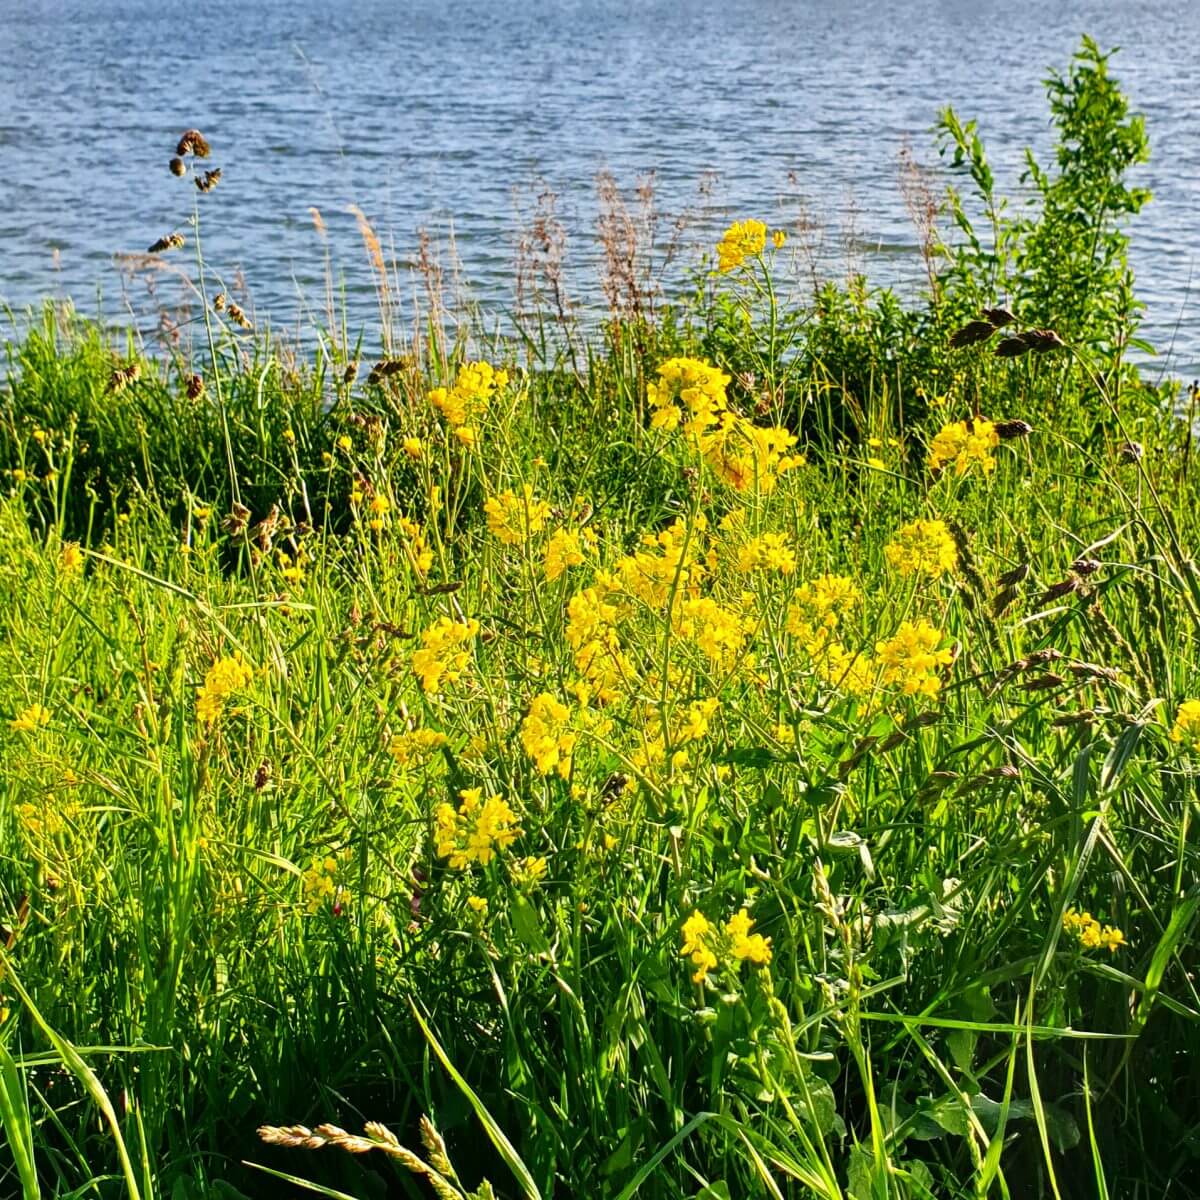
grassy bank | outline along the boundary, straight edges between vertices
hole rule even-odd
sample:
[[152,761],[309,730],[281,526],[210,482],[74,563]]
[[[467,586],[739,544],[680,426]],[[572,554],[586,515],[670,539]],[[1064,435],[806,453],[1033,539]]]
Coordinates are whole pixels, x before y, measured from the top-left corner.
[[515,338],[490,341],[429,311],[417,334],[371,354],[329,322],[306,360],[288,355],[203,280],[195,352],[157,355],[55,308],[13,340],[0,408],[0,1008],[0,1192],[40,1196],[386,1196],[891,1197],[1200,1195],[1196,922],[1200,868],[1193,823],[1200,763],[1200,577],[1194,561],[1200,498],[1190,427],[1123,359],[1137,329],[1122,223],[1146,199],[1123,182],[1147,146],[1100,54],[1087,45],[1049,94],[1062,148],[1019,217],[1002,205],[974,127],[946,113],[940,135],[968,190],[947,202],[956,237],[929,231],[930,300],[916,312],[856,281],[795,300],[793,239],[750,220],[730,228],[688,300],[650,304],[633,254],[608,322],[585,339],[554,302]]

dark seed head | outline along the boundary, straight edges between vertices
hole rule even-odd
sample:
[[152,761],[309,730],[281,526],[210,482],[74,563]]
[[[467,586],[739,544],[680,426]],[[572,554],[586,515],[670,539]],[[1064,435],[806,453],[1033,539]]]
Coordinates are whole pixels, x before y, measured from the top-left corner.
[[176,154],[181,157],[188,155],[204,158],[208,157],[210,153],[210,146],[202,133],[196,129],[189,129],[182,134],[177,145]]
[[998,342],[993,351],[994,357],[1007,358],[1013,358],[1025,355],[1030,350],[1030,346],[1020,334],[1012,337],[1008,337]]
[[1006,308],[1000,307],[984,309],[982,315],[993,327],[998,329],[1013,323],[1016,319],[1014,314]]
[[172,174],[178,177],[183,176],[186,171],[186,167],[181,158],[177,157],[170,158],[169,167]]
[[1039,329],[1030,331],[1022,335],[1032,351],[1039,354],[1065,347],[1065,343],[1055,331],[1048,329]]
[[988,321],[977,321],[970,322],[952,333],[949,339],[950,348],[964,348],[987,340],[993,334],[995,327]]
[[1003,440],[1025,437],[1032,433],[1033,427],[1023,420],[1015,419],[1006,421],[996,422],[994,426],[997,435]]
[[1120,461],[1124,463],[1133,463],[1138,462],[1144,457],[1144,448],[1141,443],[1134,441],[1129,441],[1122,444],[1118,450],[1118,456]]
[[997,581],[998,585],[1002,588],[1009,588],[1014,587],[1026,579],[1030,571],[1030,565],[1027,561],[1019,564],[1014,568],[1000,576]]
[[149,248],[148,252],[152,254],[158,254],[169,250],[182,248],[185,244],[185,240],[182,234],[172,233],[155,241]]
[[217,185],[221,178],[222,174],[221,168],[215,168],[206,172],[201,176],[196,176],[194,181],[198,190],[204,193],[212,191]]

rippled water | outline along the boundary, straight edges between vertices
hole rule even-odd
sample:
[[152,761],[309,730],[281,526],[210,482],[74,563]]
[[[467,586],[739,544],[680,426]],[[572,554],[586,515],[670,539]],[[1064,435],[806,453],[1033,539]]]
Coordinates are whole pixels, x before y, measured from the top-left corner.
[[[875,0],[639,1],[477,0],[407,3],[370,0],[181,3],[173,0],[0,0],[0,298],[15,306],[62,293],[118,317],[126,311],[115,253],[143,250],[158,235],[185,224],[195,193],[165,170],[177,134],[191,124],[205,130],[225,175],[217,192],[201,199],[205,258],[230,273],[240,266],[259,316],[290,326],[321,300],[324,257],[308,208],[321,210],[353,323],[373,319],[371,276],[348,205],[359,204],[402,258],[411,255],[419,227],[454,238],[469,294],[501,307],[513,297],[514,187],[527,206],[544,184],[556,190],[569,241],[570,286],[585,299],[596,296],[594,175],[605,166],[626,184],[652,169],[665,221],[686,210],[698,217],[686,236],[698,246],[732,213],[794,222],[800,199],[828,224],[830,248],[853,210],[862,262],[871,278],[917,292],[921,275],[916,236],[899,193],[897,155],[907,138],[922,159],[936,165],[928,130],[942,104],[978,118],[1002,183],[1015,188],[1022,146],[1049,147],[1042,79],[1051,65],[1064,67],[1085,30],[1104,46],[1123,45],[1113,68],[1148,120],[1154,159],[1139,177],[1156,195],[1134,226],[1134,258],[1149,334],[1172,372],[1200,374],[1200,304],[1192,287],[1200,229],[1200,130],[1195,119],[1194,47],[1200,34],[1200,6],[1192,0]],[[151,307],[142,281],[127,286],[128,303],[141,320]],[[162,279],[160,297],[179,284]]]

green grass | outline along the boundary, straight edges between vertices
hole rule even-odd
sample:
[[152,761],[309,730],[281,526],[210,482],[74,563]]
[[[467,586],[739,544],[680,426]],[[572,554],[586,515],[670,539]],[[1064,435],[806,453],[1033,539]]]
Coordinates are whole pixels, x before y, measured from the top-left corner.
[[[214,341],[190,360],[157,361],[59,309],[12,337],[0,411],[0,1106],[0,1194],[188,1198],[320,1194],[360,1198],[443,1193],[557,1198],[1200,1196],[1197,785],[1200,745],[1170,738],[1182,703],[1200,695],[1200,496],[1190,432],[1121,359],[1113,326],[1090,308],[1060,350],[1006,360],[986,345],[950,351],[947,334],[975,309],[951,288],[926,311],[905,314],[890,297],[829,289],[815,307],[788,301],[786,248],[713,280],[650,326],[612,323],[576,349],[579,374],[534,353],[557,333],[504,343],[422,337],[385,377],[346,379],[346,340],[328,335],[306,364],[208,314]],[[684,433],[655,426],[647,385],[678,354],[726,367],[728,404],[757,426],[794,429],[807,462],[777,479],[732,487]],[[507,799],[521,832],[488,860],[457,867],[439,850],[438,811],[472,787]],[[861,598],[837,623],[836,640],[864,672],[858,689],[788,613],[799,587],[830,572],[852,580]],[[930,471],[927,449],[941,425],[982,415],[1033,427],[994,447],[995,470]],[[770,962],[740,961],[725,942],[702,983],[681,951],[683,925],[697,910],[719,927],[744,908],[770,944]],[[509,369],[466,447],[428,396],[483,356]],[[881,666],[878,644],[923,619],[951,653],[925,694],[907,695]],[[934,579],[902,574],[884,552],[903,524],[937,518],[954,531],[956,567]],[[423,633],[441,619],[478,622],[452,681],[426,693],[412,667]],[[522,737],[535,696],[568,706],[571,764],[543,774]],[[582,590],[600,584],[612,609],[599,617],[611,695],[579,698]],[[486,501],[524,487],[548,512],[512,542],[489,529]],[[778,533],[794,555],[793,571],[745,570],[748,540]],[[1116,950],[1084,946],[1063,920],[1071,909],[1124,932]],[[548,580],[545,549],[559,528],[581,533],[581,561]],[[445,738],[420,763],[401,763],[395,739],[418,727]],[[257,1127],[325,1123],[339,1130],[256,1135]],[[1053,323],[1017,297],[1018,329]],[[133,360],[139,377],[114,391],[112,373]]]

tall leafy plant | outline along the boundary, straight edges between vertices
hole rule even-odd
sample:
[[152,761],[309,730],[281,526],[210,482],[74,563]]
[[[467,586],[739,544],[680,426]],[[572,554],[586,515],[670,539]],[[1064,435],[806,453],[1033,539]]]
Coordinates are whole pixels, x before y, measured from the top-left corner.
[[1029,325],[1053,328],[1069,341],[1109,356],[1118,353],[1133,340],[1139,308],[1128,263],[1126,221],[1151,198],[1148,189],[1128,185],[1129,169],[1149,159],[1149,145],[1142,116],[1129,112],[1129,102],[1108,70],[1111,57],[1086,35],[1065,74],[1055,70],[1045,82],[1052,120],[1057,133],[1053,165],[1045,166],[1027,149],[1021,182],[1030,192],[1022,210],[1015,213],[1008,200],[997,195],[994,176],[974,120],[964,121],[948,107],[936,126],[940,152],[970,177],[974,194],[970,201],[955,187],[949,191],[949,212],[962,238],[953,247],[944,247],[949,262],[940,276],[942,299],[951,319],[972,315],[985,306],[1005,302]]

